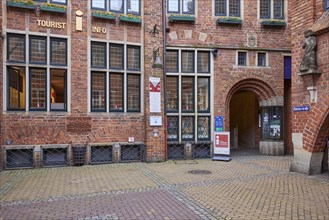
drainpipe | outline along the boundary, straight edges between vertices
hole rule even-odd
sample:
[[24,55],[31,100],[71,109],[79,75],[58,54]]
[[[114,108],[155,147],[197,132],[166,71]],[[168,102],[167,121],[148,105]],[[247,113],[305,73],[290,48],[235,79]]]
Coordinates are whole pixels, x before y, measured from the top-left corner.
[[166,84],[166,43],[166,0],[162,0],[162,18],[163,36],[163,60],[162,58],[163,64],[163,78],[164,104],[164,123],[165,133],[164,131],[165,137],[165,160],[169,159],[168,158],[168,154],[167,135],[167,129],[166,104],[166,90],[165,92]]

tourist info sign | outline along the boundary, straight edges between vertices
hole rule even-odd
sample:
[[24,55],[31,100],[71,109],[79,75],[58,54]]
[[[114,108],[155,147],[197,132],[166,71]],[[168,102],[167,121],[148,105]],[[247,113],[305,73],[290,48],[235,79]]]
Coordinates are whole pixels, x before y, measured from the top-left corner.
[[160,113],[161,111],[161,95],[160,78],[152,77],[149,78],[150,94],[150,112],[153,113]]
[[218,160],[229,161],[231,160],[230,155],[230,132],[214,132],[214,155],[213,160]]

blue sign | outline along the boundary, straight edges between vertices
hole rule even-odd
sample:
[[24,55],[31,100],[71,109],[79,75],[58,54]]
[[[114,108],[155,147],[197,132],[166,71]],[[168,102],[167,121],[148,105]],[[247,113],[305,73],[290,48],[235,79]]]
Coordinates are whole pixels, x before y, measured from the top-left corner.
[[215,130],[218,131],[223,131],[223,116],[216,116],[215,119]]
[[294,112],[299,112],[310,111],[310,106],[295,106],[293,109]]

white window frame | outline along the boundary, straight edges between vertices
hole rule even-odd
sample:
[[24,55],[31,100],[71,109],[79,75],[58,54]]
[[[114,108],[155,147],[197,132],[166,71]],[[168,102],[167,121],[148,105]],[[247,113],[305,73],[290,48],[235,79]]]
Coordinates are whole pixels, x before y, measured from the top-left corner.
[[[263,51],[257,51],[256,53],[255,66],[260,67],[258,68],[262,68],[269,67],[269,54],[267,52]],[[265,55],[265,66],[258,66],[258,54],[260,53],[264,53]]]
[[[226,14],[225,16],[223,15],[216,15],[215,10],[215,0],[213,0],[212,3],[213,12],[213,16],[218,17],[223,17],[221,16],[227,17],[231,17],[229,15],[229,0],[225,0],[227,1],[226,4]],[[240,14],[239,18],[243,19],[244,17],[244,0],[240,0]]]
[[[273,17],[274,13],[274,1],[272,0],[270,0],[270,18],[261,18],[260,15],[260,0],[257,0],[257,18],[261,20],[265,20],[274,19]],[[288,17],[288,0],[284,0],[283,5],[284,8],[282,9],[284,10],[283,13],[283,18],[279,20],[286,21],[287,21]]]
[[178,12],[169,11],[169,0],[167,0],[166,4],[167,9],[166,13],[168,14],[172,14],[187,15],[195,16],[197,15],[198,1],[199,0],[192,0],[194,3],[194,9],[193,13],[184,13],[183,10],[183,1],[185,0],[175,0],[179,2],[178,8]]
[[142,14],[142,1],[144,0],[138,0],[139,6],[139,11],[138,13],[128,12],[128,0],[122,0],[123,2],[123,12],[111,10],[110,7],[110,1],[112,0],[104,0],[105,4],[105,8],[103,8],[93,7],[93,3],[92,0],[91,0],[90,4],[91,10],[98,10],[110,12],[120,14],[132,14],[137,16],[141,16]]

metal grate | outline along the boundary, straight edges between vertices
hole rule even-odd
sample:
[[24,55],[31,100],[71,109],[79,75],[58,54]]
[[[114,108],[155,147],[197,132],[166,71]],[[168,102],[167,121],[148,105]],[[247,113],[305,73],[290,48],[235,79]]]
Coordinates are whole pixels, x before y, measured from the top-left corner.
[[111,163],[113,160],[113,154],[112,152],[113,146],[109,145],[111,146],[92,146],[91,149],[91,162],[92,164],[107,163]]
[[168,159],[184,159],[184,144],[174,143],[168,143]]
[[43,166],[64,166],[68,165],[68,151],[66,147],[64,148],[44,148],[43,151]]
[[124,162],[141,161],[145,160],[144,159],[145,150],[142,144],[132,144],[130,145],[121,145],[121,161]]
[[9,168],[14,168],[29,167],[33,167],[33,149],[7,149],[6,152],[6,167]]
[[211,144],[210,142],[207,142],[203,143],[199,143],[193,144],[193,158],[210,158],[211,156]]

